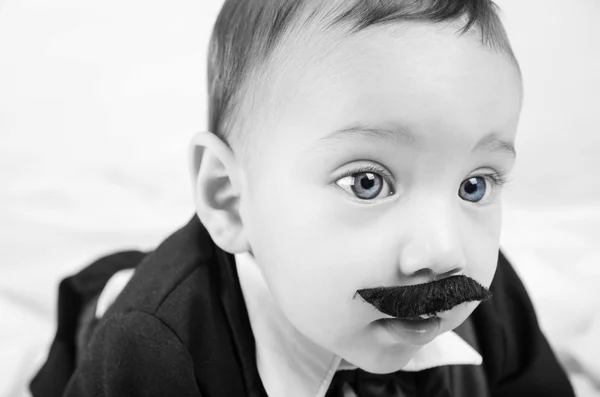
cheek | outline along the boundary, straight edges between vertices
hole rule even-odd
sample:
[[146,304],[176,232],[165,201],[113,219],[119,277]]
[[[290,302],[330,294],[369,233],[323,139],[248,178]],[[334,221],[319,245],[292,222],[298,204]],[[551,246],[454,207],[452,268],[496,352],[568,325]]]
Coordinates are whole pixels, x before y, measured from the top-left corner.
[[287,181],[275,184],[277,189],[264,189],[253,194],[246,207],[248,236],[256,259],[277,302],[292,323],[300,330],[310,334],[305,328],[305,324],[321,324],[319,332],[328,332],[327,324],[334,326],[336,322],[326,321],[333,316],[340,317],[349,312],[347,304],[353,293],[352,287],[357,282],[352,275],[344,273],[344,269],[354,267],[355,259],[348,249],[346,238],[347,233],[335,220],[321,198]]
[[[497,266],[500,233],[501,227],[501,207],[499,205],[490,207],[483,211],[468,212],[462,220],[461,238],[466,257],[466,263],[465,274],[474,279],[484,286],[489,288],[493,279]],[[480,302],[469,302],[455,308],[444,323],[442,332],[452,330],[458,326],[476,309]]]
[[463,230],[463,235],[464,247],[467,258],[467,266],[466,273],[486,287],[490,285],[496,270],[501,230],[501,225],[502,209],[500,204],[495,204],[484,209],[467,214],[466,219],[467,228]]

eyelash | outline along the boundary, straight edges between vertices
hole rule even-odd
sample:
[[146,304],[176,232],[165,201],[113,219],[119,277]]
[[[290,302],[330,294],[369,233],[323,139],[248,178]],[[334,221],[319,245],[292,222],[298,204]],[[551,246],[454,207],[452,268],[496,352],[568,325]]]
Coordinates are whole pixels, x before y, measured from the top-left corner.
[[494,186],[496,187],[504,185],[508,183],[509,181],[506,175],[506,173],[500,172],[494,172],[496,171],[489,173],[482,173],[471,176],[467,179],[475,177],[482,177],[488,179],[492,181]]
[[363,172],[372,172],[380,174],[385,177],[386,181],[389,182],[394,179],[390,172],[383,167],[379,165],[375,164],[370,164],[366,165],[361,165],[360,167],[347,171],[341,175],[336,178],[336,181],[352,175]]
[[[346,177],[363,172],[372,172],[381,174],[389,185],[391,186],[394,179],[393,175],[385,168],[377,164],[369,164],[367,165],[363,165],[345,172],[336,178],[336,182]],[[479,173],[468,177],[465,180],[470,178],[481,177],[492,182],[494,188],[496,188],[505,185],[510,182],[506,173],[494,171],[487,173]],[[365,200],[358,198],[354,198],[358,201],[372,202],[377,200]],[[391,187],[394,194],[396,190]]]

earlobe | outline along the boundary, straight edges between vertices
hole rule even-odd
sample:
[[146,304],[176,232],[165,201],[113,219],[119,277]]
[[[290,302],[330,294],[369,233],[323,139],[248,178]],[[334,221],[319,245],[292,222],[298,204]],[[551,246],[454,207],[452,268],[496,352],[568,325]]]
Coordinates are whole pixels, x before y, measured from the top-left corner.
[[189,149],[189,161],[192,180],[194,203],[198,217],[206,228],[217,245],[224,250],[233,254],[248,251],[249,247],[245,235],[239,208],[241,185],[239,169],[232,149],[222,140],[211,132],[199,132],[192,137]]

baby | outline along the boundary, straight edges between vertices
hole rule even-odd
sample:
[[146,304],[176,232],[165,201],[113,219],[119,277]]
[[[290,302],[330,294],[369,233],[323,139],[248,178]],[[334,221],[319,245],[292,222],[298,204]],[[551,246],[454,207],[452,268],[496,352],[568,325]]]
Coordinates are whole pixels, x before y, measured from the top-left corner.
[[104,258],[60,284],[59,329],[47,362],[31,384],[34,395],[97,396],[398,396],[571,396],[574,392],[537,324],[533,307],[519,279],[499,249],[502,187],[516,162],[514,143],[522,101],[522,75],[492,1],[482,0],[226,0],[215,26],[209,56],[209,130],[193,136],[190,149],[196,216],[151,253],[125,252]]

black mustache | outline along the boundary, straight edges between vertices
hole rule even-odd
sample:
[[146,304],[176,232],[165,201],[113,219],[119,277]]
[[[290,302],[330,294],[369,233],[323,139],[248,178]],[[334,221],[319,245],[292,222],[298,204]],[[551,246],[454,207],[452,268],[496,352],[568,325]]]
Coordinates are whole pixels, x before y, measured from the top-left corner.
[[491,298],[492,293],[486,288],[473,279],[463,275],[457,275],[426,283],[407,286],[378,287],[358,290],[354,296],[358,295],[382,313],[398,318],[410,318],[422,315],[434,315],[440,312],[449,310],[462,303],[474,301],[483,301]]

